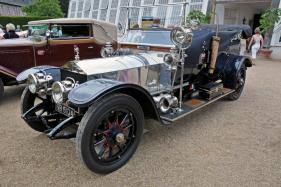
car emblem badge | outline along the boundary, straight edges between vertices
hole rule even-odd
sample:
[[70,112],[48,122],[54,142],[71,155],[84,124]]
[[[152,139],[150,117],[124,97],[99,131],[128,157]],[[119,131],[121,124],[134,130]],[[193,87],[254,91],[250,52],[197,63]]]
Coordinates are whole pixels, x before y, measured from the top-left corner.
[[37,53],[39,56],[43,56],[45,53],[45,51],[43,50],[38,50]]
[[76,45],[74,45],[74,53],[75,57],[74,55],[75,59],[76,60],[80,60],[80,56],[79,47]]

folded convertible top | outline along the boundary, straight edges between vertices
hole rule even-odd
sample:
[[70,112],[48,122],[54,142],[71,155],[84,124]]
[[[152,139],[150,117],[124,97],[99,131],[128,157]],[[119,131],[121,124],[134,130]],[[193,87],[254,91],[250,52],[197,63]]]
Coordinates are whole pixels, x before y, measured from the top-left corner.
[[[252,36],[252,30],[250,26],[248,25],[218,25],[218,31],[221,32],[227,31],[240,32],[242,33],[242,37],[244,38],[248,38]],[[217,25],[213,24],[205,24],[207,25],[202,25],[202,28],[210,29],[211,30],[215,32],[216,32],[217,28]]]

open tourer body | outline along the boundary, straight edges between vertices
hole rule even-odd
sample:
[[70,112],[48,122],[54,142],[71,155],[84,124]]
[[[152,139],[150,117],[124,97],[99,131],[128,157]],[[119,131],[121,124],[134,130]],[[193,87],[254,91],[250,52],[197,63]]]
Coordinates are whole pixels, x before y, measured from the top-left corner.
[[78,60],[69,62],[62,67],[44,66],[32,68],[21,73],[16,79],[20,82],[27,81],[28,85],[22,96],[21,105],[22,117],[29,126],[35,130],[46,133],[50,139],[72,138],[76,137],[76,147],[79,158],[90,170],[100,173],[108,173],[118,169],[128,161],[135,151],[140,141],[143,130],[144,118],[150,118],[156,120],[164,125],[168,125],[181,118],[219,99],[226,97],[232,100],[237,100],[241,94],[246,80],[246,68],[252,65],[251,61],[248,57],[240,56],[240,39],[249,37],[252,31],[246,26],[225,26],[203,25],[198,28],[194,27],[179,27],[172,29],[140,29],[130,30],[123,36],[116,50],[111,43],[107,43],[101,51],[103,58],[98,59]]

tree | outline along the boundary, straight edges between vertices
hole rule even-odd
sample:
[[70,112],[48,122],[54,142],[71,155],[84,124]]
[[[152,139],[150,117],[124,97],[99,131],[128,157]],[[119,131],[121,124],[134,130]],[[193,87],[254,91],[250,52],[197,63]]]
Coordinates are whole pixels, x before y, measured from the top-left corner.
[[263,13],[260,20],[260,24],[261,32],[264,34],[274,27],[275,23],[279,22],[281,17],[281,9],[279,8],[273,8],[266,10],[264,14]]
[[55,18],[64,17],[61,7],[58,0],[33,0],[32,4],[28,6],[24,6],[23,9],[23,13],[24,11],[27,15],[28,16],[45,16]]
[[270,39],[272,36],[272,32],[275,24],[279,22],[281,17],[281,9],[279,8],[271,8],[267,10],[262,14],[260,21],[260,25],[261,33],[265,35],[265,43],[263,47],[266,48],[270,48]]
[[68,9],[70,0],[60,0],[60,4],[63,12],[67,17],[68,11]]
[[216,11],[216,0],[211,0],[211,10],[210,19],[210,23],[213,24],[215,23]]
[[210,15],[206,15],[200,11],[198,10],[192,10],[194,11],[190,11],[190,13],[188,15],[187,19],[189,20],[193,20],[193,19],[201,21],[199,22],[201,23],[209,23],[210,21]]

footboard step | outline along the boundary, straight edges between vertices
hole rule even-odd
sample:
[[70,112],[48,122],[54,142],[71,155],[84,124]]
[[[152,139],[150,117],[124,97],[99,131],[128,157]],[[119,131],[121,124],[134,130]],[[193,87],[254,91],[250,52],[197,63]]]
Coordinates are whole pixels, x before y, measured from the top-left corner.
[[208,105],[220,99],[225,97],[233,92],[234,92],[234,90],[223,88],[222,95],[218,96],[211,100],[207,100],[200,98],[194,98],[185,102],[183,105],[182,110],[180,110],[174,113],[163,114],[161,115],[161,119],[166,123],[170,123],[178,120]]
[[186,106],[192,108],[196,108],[206,103],[206,101],[198,99],[192,99],[184,103],[185,105]]

